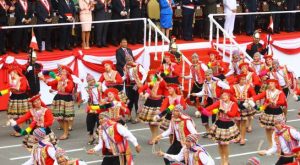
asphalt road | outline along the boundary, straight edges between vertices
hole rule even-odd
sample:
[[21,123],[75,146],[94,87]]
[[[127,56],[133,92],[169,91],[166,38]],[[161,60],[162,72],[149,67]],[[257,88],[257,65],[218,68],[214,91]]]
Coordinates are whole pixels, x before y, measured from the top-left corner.
[[[66,150],[67,150],[69,157],[74,158],[79,158],[85,161],[89,164],[101,164],[102,157],[98,155],[87,155],[85,150],[94,147],[87,144],[87,133],[85,123],[85,113],[82,106],[82,108],[76,111],[76,117],[73,130],[69,139],[65,141],[60,141],[58,145]],[[263,165],[272,165],[277,160],[277,156],[261,157],[256,154],[258,145],[261,140],[265,140],[262,146],[262,149],[266,148],[267,144],[264,131],[258,124],[258,120],[256,118],[253,123],[253,132],[246,135],[247,141],[246,146],[241,146],[237,144],[230,144],[230,165],[245,165],[247,160],[248,159],[253,156],[259,157]],[[12,129],[12,128],[6,126],[6,112],[0,112],[0,127],[2,128],[0,132],[0,165],[20,165],[28,159],[30,154],[26,149],[21,146],[22,137],[18,138],[8,136]],[[142,152],[138,154],[134,153],[134,160],[136,165],[163,165],[163,159],[152,154],[152,146],[148,145],[147,142],[150,136],[150,132],[146,124],[139,123],[134,125],[128,124],[129,128],[137,138],[139,143],[142,147]],[[300,130],[299,124],[300,120],[297,115],[299,103],[294,102],[290,97],[289,101],[288,124]],[[199,141],[208,151],[215,160],[218,165],[220,162],[217,146],[212,140],[201,138]],[[164,139],[158,144],[162,150],[167,150],[169,143],[168,139]],[[203,133],[204,129],[200,124],[200,119],[194,118],[198,131]],[[63,131],[56,130],[57,126],[57,122],[52,127],[57,136],[61,135]],[[190,107],[186,113],[193,114],[194,110]]]

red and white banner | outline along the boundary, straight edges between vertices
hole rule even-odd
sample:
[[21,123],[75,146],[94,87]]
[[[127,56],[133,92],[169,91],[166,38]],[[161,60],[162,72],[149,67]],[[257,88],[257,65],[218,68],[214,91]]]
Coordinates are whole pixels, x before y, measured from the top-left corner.
[[[77,49],[76,50],[70,51],[70,55],[64,55],[53,53],[50,55],[38,55],[37,61],[43,65],[43,70],[52,70],[57,69],[57,64],[63,65],[67,65],[73,70],[73,74],[78,78],[73,80],[78,82],[81,80],[85,81],[87,73],[89,73],[94,76],[97,81],[100,77],[100,76],[104,71],[104,67],[101,62],[105,60],[110,60],[116,63],[116,58],[115,54],[105,55],[100,54],[96,52],[88,51],[89,54],[83,50]],[[150,65],[150,58],[149,53],[145,48],[141,48],[133,50],[133,54],[137,62],[143,65],[146,70],[148,70]],[[42,100],[47,104],[50,104],[54,95],[49,92],[49,87],[45,86],[47,85],[43,83],[41,85]],[[15,60],[18,64],[23,65],[27,63],[28,57],[23,56],[21,57],[15,56]],[[0,67],[1,69],[6,60],[6,57],[0,57]]]

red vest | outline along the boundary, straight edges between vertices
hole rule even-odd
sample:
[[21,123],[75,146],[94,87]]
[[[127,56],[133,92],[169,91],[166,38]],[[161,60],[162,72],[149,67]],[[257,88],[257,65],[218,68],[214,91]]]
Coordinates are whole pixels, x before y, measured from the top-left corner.
[[[195,82],[196,81],[198,82],[196,83],[203,84],[205,77],[205,73],[201,66],[202,63],[200,62],[199,61],[197,65],[192,64],[190,68],[192,76]],[[198,81],[196,80],[196,76],[198,77]]]

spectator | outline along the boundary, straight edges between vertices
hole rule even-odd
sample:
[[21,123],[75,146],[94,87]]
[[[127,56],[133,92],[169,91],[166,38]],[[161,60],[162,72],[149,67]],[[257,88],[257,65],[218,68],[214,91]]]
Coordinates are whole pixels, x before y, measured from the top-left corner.
[[[14,10],[14,7],[9,5],[5,0],[0,0],[1,7],[0,8],[0,26],[7,26],[8,24],[8,14],[9,12]],[[2,29],[0,29],[0,54],[2,55],[6,53],[5,45],[6,39],[6,30]]]
[[116,50],[116,66],[117,70],[122,77],[124,76],[124,74],[123,69],[126,63],[125,58],[127,56],[131,56],[133,57],[132,51],[131,49],[127,47],[127,41],[124,37],[121,41],[120,45],[121,47]]
[[[75,15],[75,6],[73,1],[71,0],[59,0],[58,7],[59,19],[59,23],[69,23],[74,21]],[[72,49],[70,45],[71,35],[72,26],[70,25],[66,26],[61,26],[59,41],[59,48],[61,51],[66,50],[64,49],[71,50]]]
[[[246,34],[250,36],[253,35],[255,28],[255,23],[256,15],[246,15],[248,16],[244,16],[246,17],[246,22],[245,20],[246,26]],[[258,5],[257,0],[246,0],[245,2],[244,0],[245,13],[251,12],[255,12],[257,11],[257,7]]]
[[193,22],[195,9],[194,8],[194,2],[193,2],[189,0],[183,0],[182,3],[183,5],[182,12],[183,17],[182,21],[183,35],[183,39],[187,41],[189,41],[193,40]]
[[[218,0],[205,0],[204,2],[205,6],[204,10],[205,26],[204,24],[205,29],[204,36],[205,39],[209,39],[209,35],[210,31],[209,32],[210,26],[210,21],[208,17],[209,14],[213,14],[217,13],[217,6]],[[213,33],[214,35],[216,30],[214,27],[213,29]]]
[[[281,11],[283,10],[284,0],[271,0],[270,3],[270,11]],[[274,25],[274,33],[278,33],[279,35],[280,31],[280,26],[279,28],[280,22],[280,16],[282,15],[278,14],[272,14],[272,17]]]
[[[15,3],[15,14],[16,20],[15,25],[26,25],[31,24],[31,22],[33,15],[33,7],[31,2],[28,2],[28,0],[20,0]],[[29,37],[29,28],[20,28],[14,30],[13,37],[14,42],[12,46],[12,51],[17,54],[19,53],[19,49],[21,48],[22,52],[28,53]]]
[[[35,11],[35,15],[37,18],[37,24],[51,24],[52,22],[53,13],[53,9],[51,4],[49,0],[39,0],[41,1],[36,1]],[[37,27],[35,30],[36,37],[38,45],[40,51],[42,51],[42,42],[44,38],[46,51],[52,51],[51,42],[51,28],[53,27]]]
[[[108,20],[110,19],[110,15],[109,13],[108,6],[109,6],[111,1],[103,0],[97,0],[96,3],[94,11],[95,13],[95,21]],[[95,25],[96,43],[97,47],[107,47],[107,33],[109,24],[107,23],[96,23]]]
[[[286,31],[289,32],[294,32],[295,30],[295,17],[296,13],[287,13],[286,16],[286,22],[285,20],[286,27]],[[299,0],[286,0],[285,5],[285,10],[289,10],[287,11],[294,10],[299,10],[300,8]]]
[[[92,0],[79,0],[80,14],[80,21],[83,22],[92,22],[92,10],[94,10],[94,5],[97,3]],[[82,48],[85,49],[90,49],[89,41],[90,39],[91,23],[85,23],[87,24],[82,24]]]
[[[145,0],[130,0],[130,18],[141,18],[145,17],[145,9],[146,7]],[[143,21],[134,21],[132,22],[131,23],[132,26],[131,31],[131,41],[128,41],[133,44],[139,43],[139,44],[143,43],[143,33],[144,29],[143,26]]]
[[235,17],[234,13],[236,13],[237,7],[237,5],[236,0],[223,0],[224,10],[225,15],[226,13],[225,19],[224,28],[227,33],[231,36],[234,37],[233,34],[234,27],[235,21]]
[[253,35],[253,43],[249,44],[246,49],[246,51],[252,59],[254,55],[257,51],[258,52],[263,55],[266,53],[267,53],[268,49],[264,46],[266,45],[262,45],[260,42],[261,38],[260,40],[260,36],[259,31],[255,31]]
[[[126,19],[129,13],[129,6],[127,5],[125,0],[112,0],[112,19]],[[117,46],[117,43],[121,41],[119,40],[124,37],[124,31],[125,29],[124,22],[115,22],[117,23],[113,23],[112,36],[112,44],[115,46]],[[124,61],[125,63],[125,60]]]
[[160,6],[160,25],[164,34],[169,38],[170,29],[172,28],[173,22],[172,18],[173,14],[172,7],[174,5],[174,1],[172,0],[159,0]]

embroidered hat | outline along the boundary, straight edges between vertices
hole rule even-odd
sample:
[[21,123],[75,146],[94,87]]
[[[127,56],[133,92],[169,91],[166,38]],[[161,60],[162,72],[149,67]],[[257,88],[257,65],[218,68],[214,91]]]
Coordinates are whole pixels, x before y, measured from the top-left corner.
[[41,95],[39,94],[32,97],[32,98],[27,101],[32,102],[33,102],[38,99],[40,99]]
[[37,138],[39,142],[40,141],[43,140],[45,138],[46,134],[46,132],[45,128],[36,128],[33,132],[33,136]]
[[260,164],[260,159],[257,157],[252,157],[248,159],[247,164],[248,165],[260,165],[261,163]]
[[108,65],[112,66],[111,67],[111,68],[115,68],[114,67],[113,61],[109,60],[104,60],[106,61],[102,61],[103,66]]
[[245,66],[249,67],[249,64],[245,62],[244,62],[240,64],[239,66],[240,70],[243,66]]
[[95,80],[95,79],[92,75],[88,73],[86,77],[87,82],[89,82],[93,80]]
[[196,143],[198,140],[198,135],[196,134],[189,134],[186,139],[186,141],[191,141],[189,142]]

